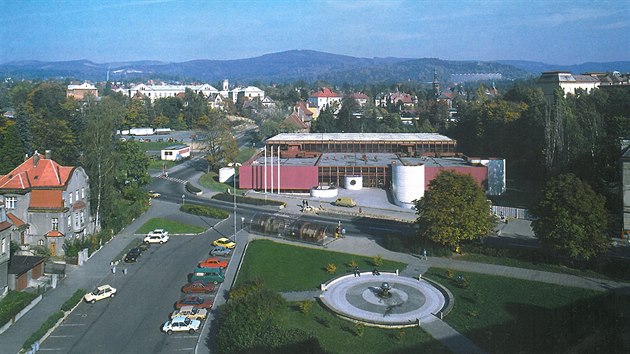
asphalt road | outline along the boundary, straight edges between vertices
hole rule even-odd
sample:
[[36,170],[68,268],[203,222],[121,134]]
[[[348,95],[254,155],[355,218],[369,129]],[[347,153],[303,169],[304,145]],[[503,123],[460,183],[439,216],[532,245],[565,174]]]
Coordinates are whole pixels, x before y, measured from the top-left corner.
[[[198,262],[208,257],[211,242],[220,235],[214,230],[198,236],[172,236],[169,242],[163,245],[154,245],[140,257],[136,264],[118,264],[116,273],[109,276],[104,282],[114,286],[118,291],[115,298],[102,300],[94,304],[81,303],[41,346],[41,351],[56,353],[156,353],[193,352],[200,334],[176,333],[170,336],[161,332],[161,327],[173,310],[174,303],[183,296],[180,289],[187,281],[188,274],[192,272]],[[230,226],[225,221],[217,226],[218,231],[229,232]],[[127,268],[127,275],[123,274],[123,268]]]

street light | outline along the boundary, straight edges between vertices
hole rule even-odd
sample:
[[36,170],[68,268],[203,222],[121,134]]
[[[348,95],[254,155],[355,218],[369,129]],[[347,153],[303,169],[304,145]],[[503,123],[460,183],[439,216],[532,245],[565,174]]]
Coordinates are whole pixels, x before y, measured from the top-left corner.
[[233,183],[233,200],[234,220],[234,241],[236,241],[237,225],[237,214],[236,193],[236,168],[242,164],[238,163],[230,163],[227,165],[231,167],[233,166],[234,168]]
[[182,194],[182,205],[186,204],[185,203],[185,194]]
[[242,231],[244,228],[244,223],[245,217],[241,216],[241,222],[242,220],[241,229]]

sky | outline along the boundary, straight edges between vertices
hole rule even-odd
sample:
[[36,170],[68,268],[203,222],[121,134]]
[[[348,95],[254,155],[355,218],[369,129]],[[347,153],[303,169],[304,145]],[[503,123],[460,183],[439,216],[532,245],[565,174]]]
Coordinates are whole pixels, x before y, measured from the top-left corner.
[[124,1],[66,0],[0,0],[0,63],[23,60],[58,61],[85,59],[98,63],[149,60],[179,62],[200,59],[221,60],[247,58],[294,49],[313,50],[358,57],[438,58],[448,60],[527,60],[544,62],[548,64],[573,64],[630,60],[630,0],[601,1],[589,0],[477,0],[356,0],[269,0],[265,1],[243,0],[218,1],[206,0],[128,0]]

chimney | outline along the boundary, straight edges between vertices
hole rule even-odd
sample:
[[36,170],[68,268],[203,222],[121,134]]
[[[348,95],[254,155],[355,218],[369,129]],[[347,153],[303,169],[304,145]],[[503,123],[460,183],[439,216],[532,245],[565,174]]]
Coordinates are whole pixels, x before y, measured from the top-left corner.
[[40,159],[40,155],[36,149],[33,155],[33,163],[34,167],[37,167],[38,163]]
[[51,159],[51,150],[45,150],[45,159]]

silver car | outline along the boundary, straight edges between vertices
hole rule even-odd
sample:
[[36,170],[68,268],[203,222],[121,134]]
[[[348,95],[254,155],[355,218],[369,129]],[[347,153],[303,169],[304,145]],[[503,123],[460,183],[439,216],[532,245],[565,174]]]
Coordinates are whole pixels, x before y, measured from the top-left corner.
[[231,250],[225,247],[221,246],[216,246],[211,250],[210,254],[213,256],[229,256],[231,252]]

